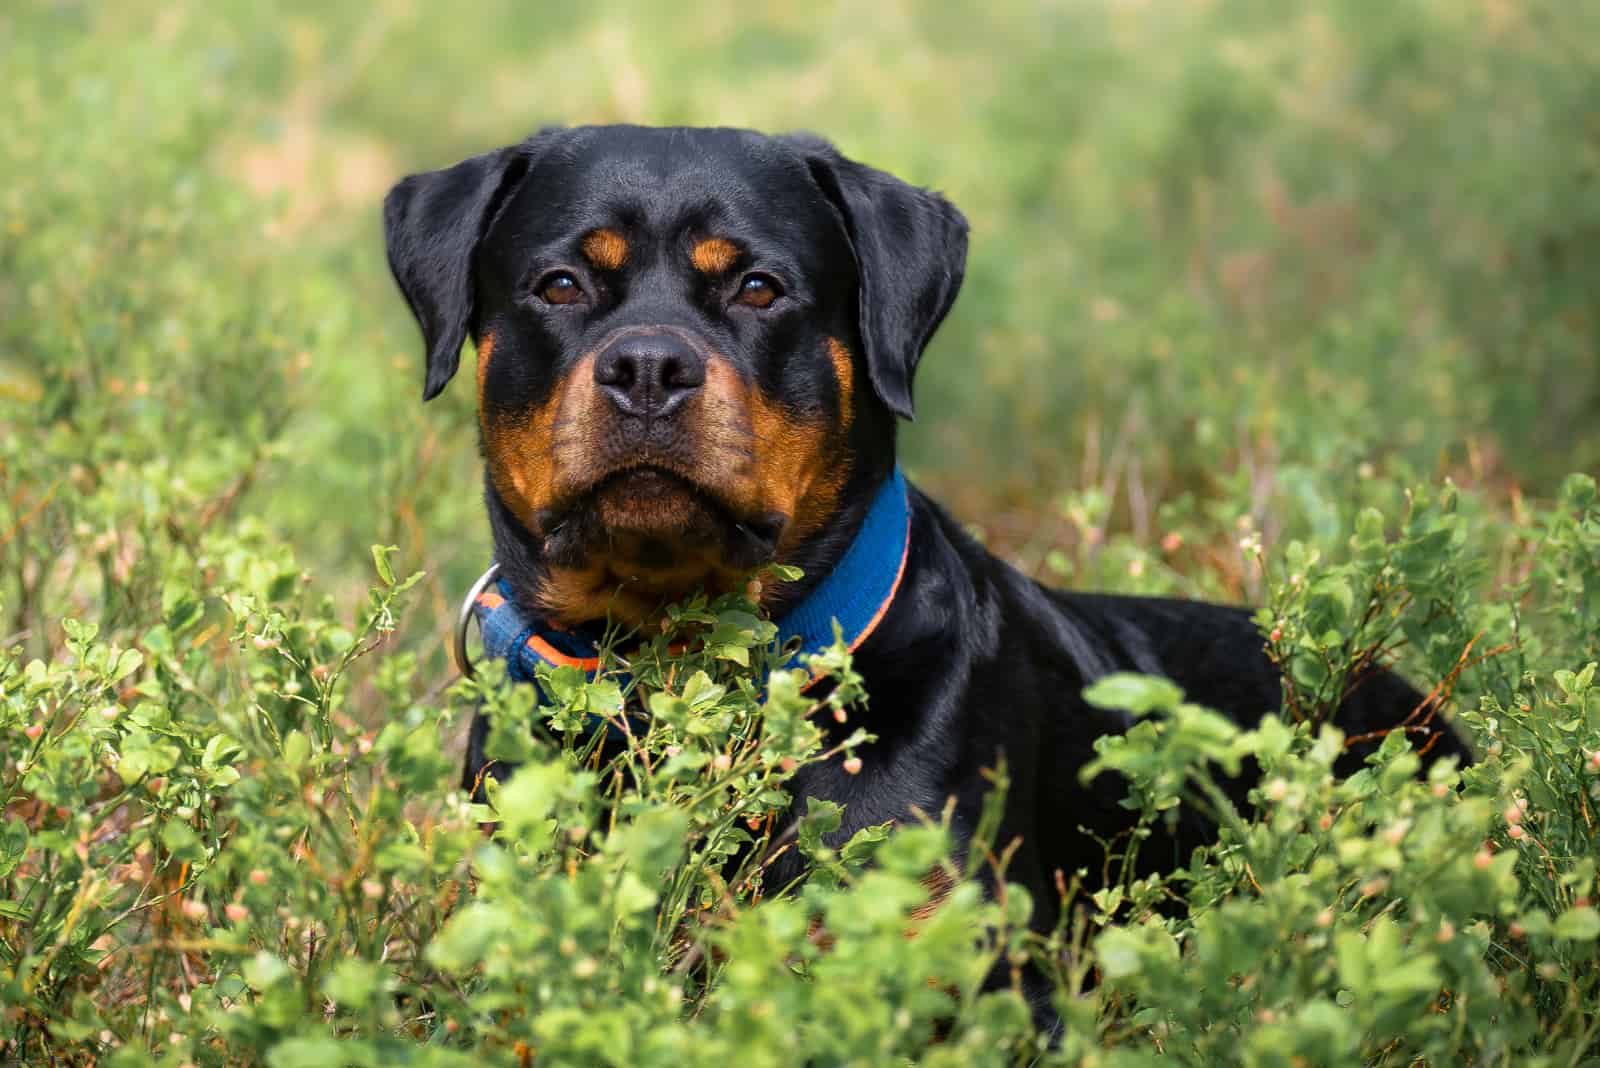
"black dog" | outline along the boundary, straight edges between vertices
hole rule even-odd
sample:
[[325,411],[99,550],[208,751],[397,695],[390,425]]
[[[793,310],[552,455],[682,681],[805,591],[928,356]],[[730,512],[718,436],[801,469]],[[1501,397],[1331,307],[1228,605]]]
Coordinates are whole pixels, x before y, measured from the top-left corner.
[[[803,581],[764,593],[774,619],[801,605],[845,558],[895,470],[896,419],[912,416],[912,375],[925,346],[956,298],[963,276],[968,227],[944,198],[847,159],[819,139],[734,130],[612,127],[547,130],[519,144],[400,182],[384,205],[390,264],[427,341],[426,399],[439,394],[455,371],[465,337],[475,338],[482,444],[496,556],[516,604],[569,627],[612,615],[639,622],[693,588],[723,589],[774,558],[803,568]],[[930,499],[908,491],[909,533],[891,596],[854,651],[871,703],[853,720],[878,736],[855,777],[835,764],[804,769],[793,792],[848,802],[841,836],[880,821],[936,812],[953,796],[955,834],[971,834],[988,784],[980,772],[1003,754],[1012,777],[1000,842],[1021,838],[1008,877],[1030,889],[1041,929],[1056,922],[1055,871],[1099,870],[1103,850],[1080,826],[1108,838],[1129,824],[1121,784],[1105,776],[1086,788],[1077,777],[1099,735],[1125,730],[1129,718],[1090,707],[1079,695],[1092,680],[1119,669],[1168,676],[1194,700],[1249,723],[1280,707],[1280,680],[1246,611],[1208,604],[1048,591],[988,554]],[[1399,678],[1380,672],[1344,704],[1338,722],[1352,735],[1396,725],[1421,699]],[[1170,839],[1144,847],[1153,862],[1180,865],[1207,830],[1189,818]],[[1428,755],[1467,757],[1462,743],[1443,726]],[[466,773],[475,783],[484,765],[480,723]]]

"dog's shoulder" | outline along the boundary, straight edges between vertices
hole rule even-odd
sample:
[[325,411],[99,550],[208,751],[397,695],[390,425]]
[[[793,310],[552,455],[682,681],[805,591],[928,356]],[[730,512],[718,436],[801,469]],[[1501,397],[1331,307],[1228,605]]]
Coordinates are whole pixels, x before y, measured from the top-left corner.
[[1265,653],[1265,642],[1247,608],[1183,599],[1063,590],[1033,580],[983,546],[936,501],[918,493],[917,512],[927,520],[930,546],[921,546],[926,558],[941,570],[960,569],[976,588],[972,629],[990,636],[989,651],[1024,671],[1017,658],[1039,658],[1059,666],[1053,677],[1086,685],[1114,672],[1135,672],[1169,678],[1183,688],[1188,698],[1250,719],[1279,706],[1278,672]]

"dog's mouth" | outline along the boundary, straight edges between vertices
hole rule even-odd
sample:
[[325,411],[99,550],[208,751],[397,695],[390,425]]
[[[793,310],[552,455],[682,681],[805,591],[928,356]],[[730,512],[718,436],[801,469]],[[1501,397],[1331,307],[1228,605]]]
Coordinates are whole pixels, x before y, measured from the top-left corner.
[[748,570],[774,559],[785,516],[742,516],[716,489],[676,470],[653,463],[639,463],[607,472],[545,511],[537,518],[547,560],[564,567],[590,566],[600,556],[621,578],[646,579],[653,573],[672,574],[696,566],[712,566],[720,570]]

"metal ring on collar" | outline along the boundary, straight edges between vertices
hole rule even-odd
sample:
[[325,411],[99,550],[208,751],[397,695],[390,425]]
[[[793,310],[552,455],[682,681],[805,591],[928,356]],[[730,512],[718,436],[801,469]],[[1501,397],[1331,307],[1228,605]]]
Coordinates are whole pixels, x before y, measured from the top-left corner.
[[500,566],[496,561],[473,583],[462,603],[455,628],[453,648],[457,668],[465,678],[472,679],[476,673],[467,653],[467,626],[473,615],[473,609],[479,595],[498,577]]

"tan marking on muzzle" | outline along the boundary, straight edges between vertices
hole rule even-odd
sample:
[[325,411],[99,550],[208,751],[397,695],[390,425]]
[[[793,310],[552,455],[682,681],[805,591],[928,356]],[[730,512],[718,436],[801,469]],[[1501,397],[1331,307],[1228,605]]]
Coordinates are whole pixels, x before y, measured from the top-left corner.
[[604,228],[591,231],[582,241],[582,251],[591,264],[599,270],[618,270],[626,263],[629,252],[629,245],[626,238],[616,230]]
[[[852,464],[846,442],[853,392],[852,361],[843,343],[829,342],[828,352],[839,390],[839,415],[801,415],[765,395],[726,359],[714,353],[707,358],[705,384],[678,416],[689,448],[670,455],[641,455],[638,461],[665,468],[716,493],[736,516],[782,515],[787,520],[776,546],[779,560],[826,525],[836,513]],[[581,359],[558,383],[543,406],[524,412],[481,416],[488,469],[497,494],[531,534],[542,535],[537,518],[559,500],[594,480],[600,464],[611,470],[626,463],[609,436],[615,412],[593,378],[594,353]],[[676,519],[697,505],[668,495],[658,499],[609,498],[601,500],[602,520],[619,531],[610,551],[599,550],[580,568],[552,569],[538,597],[551,619],[567,625],[610,617],[626,623],[646,622],[660,606],[701,586],[715,593],[737,588],[745,578],[720,564],[716,546],[680,546],[681,558],[670,567],[640,570],[629,563],[628,539],[657,526],[669,538]]]
[[586,438],[595,408],[591,398],[596,391],[593,379],[593,355],[585,356],[556,384],[544,405],[522,412],[494,414],[479,410],[489,476],[502,500],[530,532],[538,532],[536,517],[554,501],[560,468],[555,460],[558,452],[570,451],[562,442]]
[[750,459],[719,480],[742,511],[748,514],[781,514],[789,519],[777,544],[780,557],[820,529],[834,515],[851,466],[843,438],[827,420],[806,420],[764,395],[756,385],[744,381],[733,367],[724,360],[714,358],[707,363],[706,393],[710,404],[737,411],[751,433]]
[[702,240],[695,244],[691,252],[691,264],[697,271],[707,274],[720,274],[732,267],[739,257],[739,249],[727,238],[711,237]]

